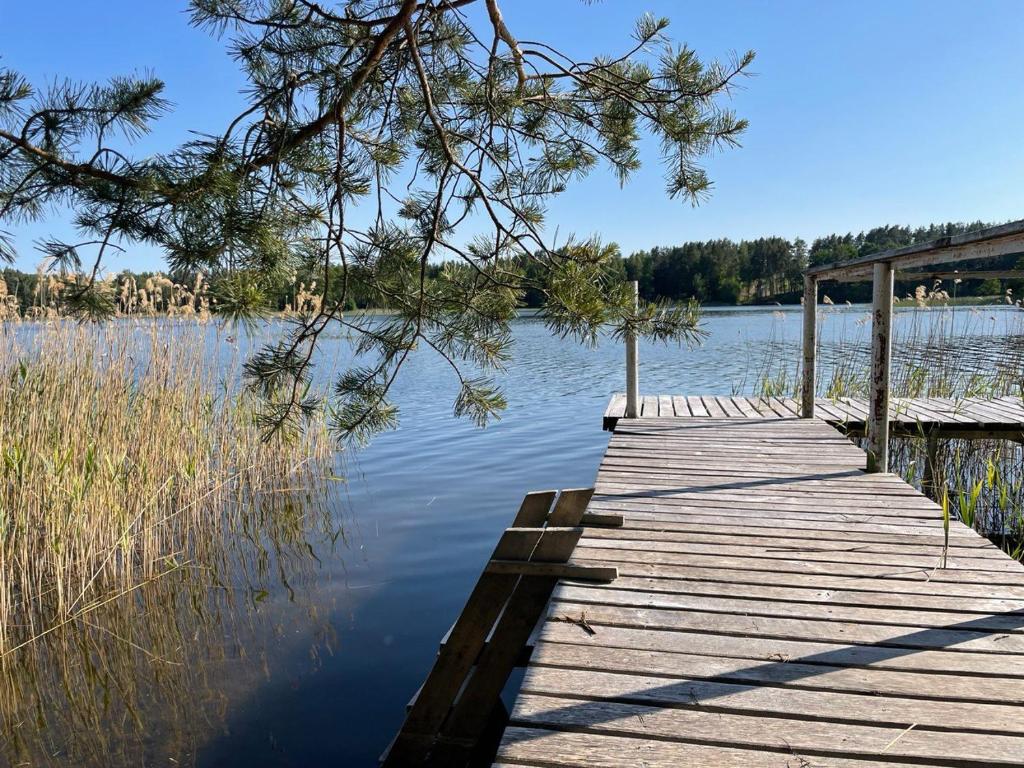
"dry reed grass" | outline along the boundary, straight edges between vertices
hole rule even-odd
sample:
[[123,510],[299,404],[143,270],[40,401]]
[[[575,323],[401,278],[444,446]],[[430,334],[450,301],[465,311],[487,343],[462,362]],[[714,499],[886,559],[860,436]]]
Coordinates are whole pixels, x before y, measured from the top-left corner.
[[[923,287],[900,303],[914,307],[913,311],[899,311],[894,325],[891,391],[892,396],[938,398],[1022,396],[1024,391],[1024,314],[1015,309],[951,305],[945,293],[935,286],[929,291]],[[1024,557],[1024,451],[1020,443],[1003,440],[946,439],[939,441],[935,470],[935,498],[947,497],[950,513],[987,535],[1016,557]],[[821,308],[818,327],[827,319],[830,332],[819,345],[819,396],[867,398],[870,384],[870,317],[868,312]],[[761,357],[756,387],[760,395],[799,397],[799,345],[788,340],[777,320],[771,343]],[[890,469],[921,489],[927,463],[927,441],[922,437],[890,439]]]
[[323,425],[313,425],[302,434],[262,440],[248,401],[232,384],[232,371],[220,372],[210,363],[203,328],[192,321],[122,321],[90,327],[61,322],[0,328],[0,666],[36,639],[181,568],[209,560],[227,529],[246,528],[248,512],[270,494],[310,482],[332,450]]

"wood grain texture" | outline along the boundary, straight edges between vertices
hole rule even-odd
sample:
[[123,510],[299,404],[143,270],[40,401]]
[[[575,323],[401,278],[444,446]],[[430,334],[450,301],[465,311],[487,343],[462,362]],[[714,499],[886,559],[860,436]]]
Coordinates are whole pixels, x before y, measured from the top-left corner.
[[[939,508],[896,477],[864,473],[864,454],[830,423],[866,421],[867,404],[850,400],[816,402],[816,419],[800,419],[792,398],[670,397],[672,416],[619,419],[598,473],[587,513],[622,515],[622,527],[586,529],[574,552],[573,563],[618,569],[619,579],[608,585],[562,583],[556,588],[497,756],[497,764],[550,766],[980,766],[1024,764],[1024,567],[970,529],[956,522],[945,537]],[[950,401],[891,402],[890,412],[907,425],[939,420],[956,428],[1024,424],[1021,401]]]
[[[950,436],[985,437],[991,436],[1017,438],[1024,434],[1024,402],[1021,398],[1004,396],[996,398],[890,398],[888,406],[889,429],[892,433],[913,436],[936,432]],[[794,398],[762,397],[736,395],[726,396],[653,395],[642,398],[641,416],[645,419],[670,417],[687,419],[720,418],[753,418],[775,421],[799,417],[805,406]],[[864,435],[870,420],[868,402],[862,399],[817,397],[813,401],[813,412],[815,417],[853,434]],[[604,428],[609,431],[614,430],[619,420],[625,417],[626,396],[618,392],[611,396],[603,417]]]

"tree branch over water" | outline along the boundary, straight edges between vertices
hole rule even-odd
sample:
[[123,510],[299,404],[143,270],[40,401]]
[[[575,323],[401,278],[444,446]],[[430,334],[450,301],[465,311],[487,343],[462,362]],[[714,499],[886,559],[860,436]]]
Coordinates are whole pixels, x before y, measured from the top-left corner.
[[[261,311],[270,285],[299,270],[321,274],[317,307],[249,361],[247,375],[266,400],[265,427],[286,430],[326,404],[339,437],[360,440],[397,422],[388,393],[410,351],[421,347],[446,357],[461,385],[455,411],[483,424],[506,403],[492,377],[508,360],[509,325],[527,290],[541,292],[552,332],[591,343],[605,325],[620,333],[628,326],[658,339],[694,341],[698,335],[696,311],[635,310],[609,268],[618,251],[593,239],[557,238],[546,225],[547,205],[568,188],[603,165],[624,184],[639,167],[641,137],[656,137],[669,195],[696,205],[712,187],[700,162],[716,149],[735,145],[747,124],[721,103],[753,61],[753,52],[707,63],[667,37],[668,20],[642,16],[621,53],[577,61],[547,42],[521,40],[497,0],[352,0],[330,4],[299,0],[192,0],[191,23],[223,39],[248,80],[247,106],[219,135],[194,138],[153,157],[132,158],[130,145],[169,109],[156,76],[118,78],[103,86],[60,83],[39,91],[13,71],[0,70],[0,257],[14,257],[9,229],[67,206],[79,231],[109,250],[139,242],[160,248],[173,272],[208,274],[220,313],[241,319]],[[342,373],[327,404],[310,392],[317,340],[331,328],[355,332],[361,367]],[[354,282],[378,304],[394,311],[389,317],[360,318],[345,314]],[[103,306],[80,288],[71,294],[93,315]],[[448,262],[435,278],[427,280],[428,263]]]

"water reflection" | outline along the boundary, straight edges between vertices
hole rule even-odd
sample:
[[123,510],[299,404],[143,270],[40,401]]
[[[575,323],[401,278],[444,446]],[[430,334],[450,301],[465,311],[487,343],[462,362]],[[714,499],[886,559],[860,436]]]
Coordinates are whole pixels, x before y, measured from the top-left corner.
[[[415,691],[501,529],[509,522],[525,490],[589,485],[607,441],[600,419],[610,392],[623,390],[623,346],[605,340],[595,350],[551,339],[540,320],[524,318],[515,324],[514,362],[501,382],[511,406],[501,421],[482,431],[450,417],[458,383],[437,357],[415,353],[393,394],[402,410],[399,430],[381,436],[356,456],[340,455],[329,473],[345,480],[273,496],[248,505],[232,529],[203,546],[181,568],[4,660],[0,684],[0,765],[102,766],[134,765],[256,766],[371,765],[396,731],[408,698]],[[641,390],[647,393],[729,394],[755,391],[773,359],[794,377],[800,338],[800,309],[709,310],[705,323],[710,336],[701,349],[643,344],[640,356]],[[986,366],[1018,339],[1022,312],[999,308],[959,309],[954,313],[898,311],[896,334],[945,325],[959,342],[935,353],[953,368],[972,360]],[[840,364],[866,353],[865,307],[832,307],[823,314],[821,330],[822,381]],[[270,323],[254,336],[231,337],[211,325],[209,359],[225,366],[245,357],[277,328]],[[323,379],[352,359],[348,340],[338,336],[323,349],[317,366]]]
[[193,765],[200,748],[229,732],[235,706],[274,678],[272,657],[288,646],[308,657],[308,672],[315,673],[324,657],[335,651],[336,636],[329,619],[332,607],[310,591],[318,584],[323,556],[336,556],[342,531],[329,511],[330,488],[322,483],[245,501],[246,515],[224,514],[229,526],[211,526],[211,540],[193,543],[176,567],[127,594],[102,603],[6,656],[0,668],[0,750],[10,765],[25,766]]

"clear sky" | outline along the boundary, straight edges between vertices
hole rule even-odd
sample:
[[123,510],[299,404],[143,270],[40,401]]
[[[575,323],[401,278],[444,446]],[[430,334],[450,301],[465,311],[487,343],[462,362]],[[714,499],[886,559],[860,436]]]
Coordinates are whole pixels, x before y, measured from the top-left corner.
[[[596,234],[619,243],[625,252],[694,239],[771,235],[813,237],[835,231],[855,231],[884,223],[922,224],[950,220],[1002,221],[1024,217],[1024,143],[1020,141],[1024,118],[1024,3],[1019,0],[896,0],[756,2],[752,0],[608,0],[590,5],[576,0],[504,0],[507,24],[520,38],[546,40],[579,57],[625,50],[634,18],[646,10],[671,19],[670,35],[708,58],[750,48],[756,50],[755,73],[733,97],[733,107],[751,122],[741,148],[716,156],[707,164],[715,186],[712,199],[697,209],[667,199],[656,155],[646,154],[646,165],[623,190],[604,172],[569,191],[551,207],[550,225],[561,233]],[[104,2],[0,0],[0,58],[36,84],[64,76],[86,81],[150,70],[167,83],[167,95],[177,106],[138,146],[139,153],[171,148],[190,130],[218,133],[242,106],[242,79],[221,42],[188,25],[183,3],[175,0],[108,0]],[[22,268],[34,267],[33,239],[62,228],[58,225],[22,227],[17,233]],[[134,268],[159,266],[151,256],[115,265]]]

